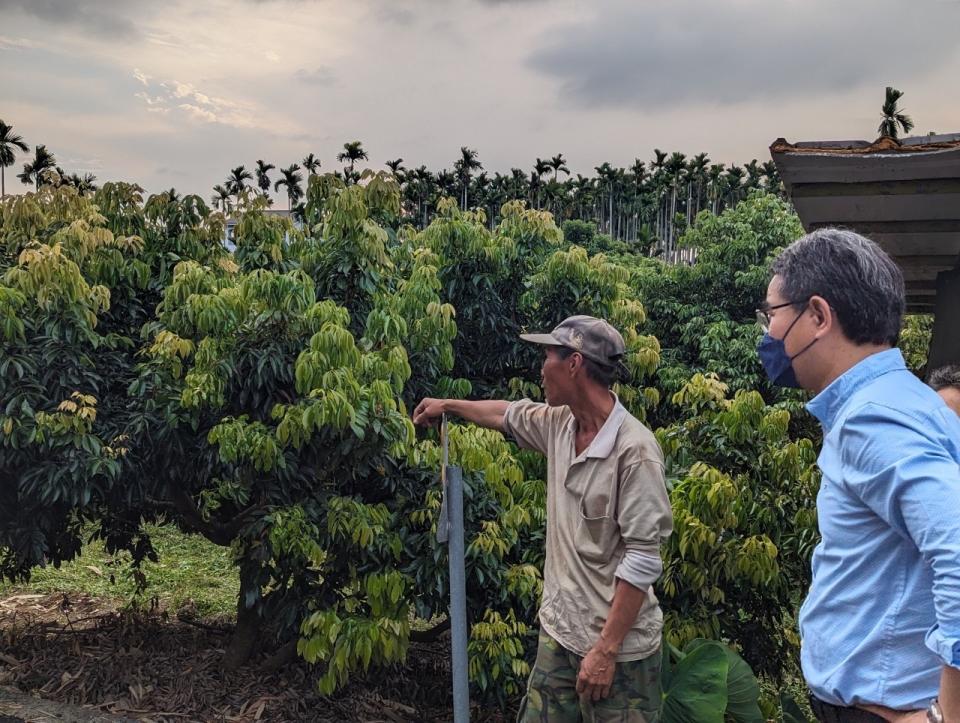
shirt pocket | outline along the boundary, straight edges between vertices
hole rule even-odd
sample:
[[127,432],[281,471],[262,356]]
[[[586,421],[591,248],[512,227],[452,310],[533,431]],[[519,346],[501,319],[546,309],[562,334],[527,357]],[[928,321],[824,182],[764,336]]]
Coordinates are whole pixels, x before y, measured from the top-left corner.
[[583,560],[600,564],[608,562],[616,549],[618,526],[612,514],[610,499],[607,494],[585,494],[579,505],[575,542],[577,552]]

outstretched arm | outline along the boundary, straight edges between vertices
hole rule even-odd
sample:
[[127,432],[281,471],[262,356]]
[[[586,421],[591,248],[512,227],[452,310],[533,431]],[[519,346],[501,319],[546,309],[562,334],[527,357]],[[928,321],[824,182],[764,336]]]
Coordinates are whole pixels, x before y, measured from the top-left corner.
[[457,416],[477,425],[503,432],[504,430],[503,421],[509,402],[504,400],[485,400],[473,401],[453,399],[441,399],[425,398],[416,407],[413,414],[413,422],[418,425],[425,426],[432,424],[445,413]]

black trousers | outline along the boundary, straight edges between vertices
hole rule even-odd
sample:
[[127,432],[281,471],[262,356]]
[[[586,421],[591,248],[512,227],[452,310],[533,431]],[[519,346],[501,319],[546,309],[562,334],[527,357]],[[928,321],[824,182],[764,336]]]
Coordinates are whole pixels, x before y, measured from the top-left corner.
[[857,708],[835,706],[820,700],[810,694],[809,700],[812,711],[820,723],[886,723],[883,718],[871,712]]

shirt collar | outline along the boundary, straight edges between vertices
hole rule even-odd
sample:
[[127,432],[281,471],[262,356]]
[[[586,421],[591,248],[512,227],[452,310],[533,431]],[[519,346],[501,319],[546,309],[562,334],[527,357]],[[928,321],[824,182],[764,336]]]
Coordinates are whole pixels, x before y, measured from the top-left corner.
[[[587,449],[580,455],[580,459],[591,458],[605,459],[611,454],[615,445],[619,430],[627,415],[627,410],[620,402],[616,394],[611,392],[615,402],[614,406],[601,428]],[[576,433],[576,419],[571,415],[567,428],[572,435]]]
[[827,431],[831,428],[848,400],[860,389],[873,380],[887,373],[907,369],[901,352],[897,347],[868,356],[845,372],[806,404],[807,410],[819,420]]

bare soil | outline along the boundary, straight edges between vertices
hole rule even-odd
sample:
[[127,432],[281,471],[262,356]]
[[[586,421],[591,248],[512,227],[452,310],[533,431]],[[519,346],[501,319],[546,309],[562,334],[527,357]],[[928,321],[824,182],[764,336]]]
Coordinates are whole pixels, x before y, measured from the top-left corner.
[[[17,594],[0,599],[0,721],[145,721],[186,723],[192,721],[304,721],[427,722],[452,720],[448,637],[431,644],[412,643],[406,664],[355,678],[333,697],[322,697],[315,688],[319,671],[298,661],[276,672],[266,672],[262,664],[272,651],[263,651],[249,666],[228,673],[221,665],[231,626],[228,620],[187,621],[173,618],[161,609],[147,612],[117,609],[116,604],[88,596],[56,594]],[[473,719],[509,720],[509,713],[474,710]]]

